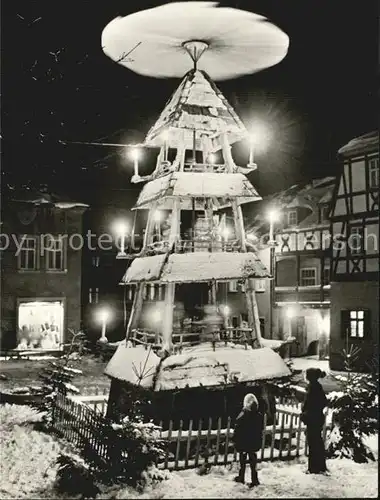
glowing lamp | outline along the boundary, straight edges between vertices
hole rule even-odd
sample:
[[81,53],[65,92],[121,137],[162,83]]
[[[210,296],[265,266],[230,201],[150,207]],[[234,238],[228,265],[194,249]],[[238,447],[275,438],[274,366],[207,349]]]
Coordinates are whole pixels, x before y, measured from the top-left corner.
[[130,154],[130,158],[133,160],[134,164],[134,175],[136,176],[140,175],[138,173],[138,162],[140,158],[141,154],[140,150],[136,147],[135,147],[131,149]]
[[286,311],[286,316],[290,319],[291,319],[295,316],[295,312],[294,308],[290,307],[288,307]]
[[268,213],[268,219],[270,224],[269,231],[269,242],[272,243],[274,242],[274,223],[279,220],[279,213],[277,210],[273,209],[271,209]]
[[102,309],[98,312],[98,316],[101,323],[102,328],[101,332],[101,336],[99,340],[99,342],[105,343],[109,342],[106,336],[106,332],[107,322],[110,316],[110,313],[108,309]]
[[126,236],[129,229],[129,227],[127,223],[123,221],[117,221],[114,225],[114,229],[116,234],[120,236],[120,254],[126,255],[125,254],[125,236]]
[[208,162],[211,164],[215,164],[216,162],[216,155],[214,153],[210,153],[208,156]]
[[162,212],[159,210],[155,210],[154,215],[153,214],[154,219],[156,222],[160,222],[162,219]]
[[154,310],[151,314],[151,318],[154,323],[156,323],[156,324],[160,322],[162,317],[161,311],[157,309],[158,310]]
[[225,240],[227,240],[230,235],[230,229],[226,227],[222,231],[222,235]]
[[222,307],[222,311],[225,316],[228,316],[230,312],[230,307],[227,305],[223,306]]

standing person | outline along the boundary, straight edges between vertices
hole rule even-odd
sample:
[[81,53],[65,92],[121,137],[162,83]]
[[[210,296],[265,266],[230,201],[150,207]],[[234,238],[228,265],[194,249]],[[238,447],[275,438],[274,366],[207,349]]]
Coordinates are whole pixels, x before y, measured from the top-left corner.
[[322,437],[322,433],[325,417],[323,412],[328,403],[324,390],[318,380],[325,377],[326,373],[318,368],[308,368],[305,373],[305,378],[308,383],[308,387],[305,400],[302,409],[301,419],[306,425],[306,434],[309,448],[308,463],[308,468],[307,473],[312,474],[320,474],[327,473],[324,442]]
[[239,452],[240,470],[238,476],[233,479],[237,482],[244,483],[247,458],[248,457],[251,470],[251,482],[248,486],[253,487],[260,484],[258,478],[256,467],[257,463],[257,458],[256,453],[261,447],[263,427],[263,415],[259,410],[259,406],[257,398],[251,393],[245,396],[242,410],[236,419],[234,431],[234,441],[236,450]]

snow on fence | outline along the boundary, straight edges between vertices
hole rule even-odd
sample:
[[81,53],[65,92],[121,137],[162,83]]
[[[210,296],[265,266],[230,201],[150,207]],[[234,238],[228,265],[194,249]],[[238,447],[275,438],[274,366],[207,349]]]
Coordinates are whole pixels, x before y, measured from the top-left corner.
[[[229,416],[226,425],[223,429],[221,416],[214,427],[212,419],[194,421],[190,419],[184,430],[184,421],[177,422],[169,421],[168,428],[161,431],[161,437],[166,443],[166,454],[159,467],[171,470],[187,469],[197,467],[203,464],[226,465],[236,461],[237,454],[233,444],[233,435],[232,420]],[[57,431],[75,445],[81,446],[84,442],[95,450],[101,462],[105,460],[110,461],[107,442],[101,438],[101,430],[109,425],[105,417],[107,406],[106,395],[98,396],[59,396],[54,416],[54,424]],[[276,410],[276,417],[272,425],[266,425],[266,414],[265,416],[261,450],[258,453],[258,461],[271,461],[277,459],[284,460],[308,454],[308,449],[305,434],[305,427],[300,418],[300,405],[286,405],[278,404]],[[331,427],[331,420],[328,416],[323,431],[323,436],[325,441],[328,431]]]

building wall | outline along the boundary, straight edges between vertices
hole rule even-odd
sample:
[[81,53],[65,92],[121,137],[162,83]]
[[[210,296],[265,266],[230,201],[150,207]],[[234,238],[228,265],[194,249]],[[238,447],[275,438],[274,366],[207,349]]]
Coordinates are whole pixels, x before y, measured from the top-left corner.
[[[67,332],[68,328],[78,331],[81,323],[81,274],[82,270],[81,255],[81,250],[71,250],[67,244],[66,271],[58,272],[46,271],[42,269],[35,271],[22,271],[18,269],[17,247],[11,236],[9,247],[2,252],[1,267],[1,345],[3,349],[15,348],[17,344],[18,320],[18,299],[33,299],[37,298],[50,299],[55,298],[64,300],[63,340],[67,339]],[[82,216],[83,210],[70,209],[61,225],[56,222],[54,234],[71,234],[76,233],[81,234],[82,228]],[[25,234],[35,235],[36,225],[17,224],[14,218],[5,216],[2,230],[4,234],[15,236]]]
[[366,332],[364,338],[353,341],[348,341],[348,345],[360,347],[362,351],[356,364],[358,368],[366,370],[366,363],[376,352],[373,345],[378,345],[379,337],[379,281],[373,281],[371,282],[361,282],[358,289],[358,283],[350,282],[333,282],[331,285],[331,334],[330,357],[330,367],[334,370],[343,370],[344,366],[342,350],[347,348],[347,336],[342,330],[342,310],[351,309],[359,309],[361,308],[370,310],[369,321],[369,328]]

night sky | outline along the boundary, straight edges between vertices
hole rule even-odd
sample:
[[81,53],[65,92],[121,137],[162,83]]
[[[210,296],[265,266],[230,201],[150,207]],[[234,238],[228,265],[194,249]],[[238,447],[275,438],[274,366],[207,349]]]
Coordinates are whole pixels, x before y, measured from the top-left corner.
[[[132,165],[123,155],[123,149],[69,144],[65,146],[58,141],[75,141],[134,142],[142,140],[180,81],[153,79],[137,75],[107,58],[101,50],[100,39],[103,27],[116,16],[159,5],[166,2],[101,0],[94,2],[83,0],[61,2],[53,1],[5,0],[2,4],[2,106],[2,146],[3,150],[2,175],[3,184],[48,184],[50,188],[99,207],[106,205],[130,207],[142,185],[131,185]],[[377,129],[377,82],[378,12],[376,0],[248,0],[220,3],[263,14],[290,36],[290,48],[287,57],[278,65],[260,73],[217,84],[248,126],[253,117],[263,122],[269,131],[269,142],[256,158],[259,169],[249,177],[262,195],[288,187],[294,183],[325,175],[333,175],[337,170],[336,150],[353,137]],[[237,161],[246,163],[248,156],[247,144],[241,143],[234,146]],[[150,153],[142,170],[150,171],[156,158]]]

